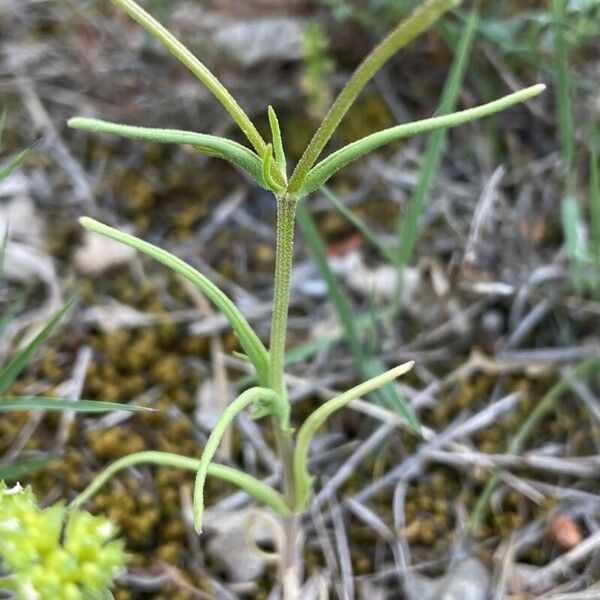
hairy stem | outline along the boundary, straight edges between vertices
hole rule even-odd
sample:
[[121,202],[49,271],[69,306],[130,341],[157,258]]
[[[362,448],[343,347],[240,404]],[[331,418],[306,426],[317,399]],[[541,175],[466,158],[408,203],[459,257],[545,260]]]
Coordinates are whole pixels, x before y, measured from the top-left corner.
[[289,296],[291,272],[292,268],[296,201],[284,195],[277,202],[277,240],[273,308],[271,325],[269,387],[280,396],[287,396],[283,379]]
[[[292,269],[296,200],[285,195],[277,200],[277,228],[275,277],[273,307],[271,327],[269,366],[269,386],[276,394],[287,402],[287,391],[284,380],[284,368],[286,337],[291,273]],[[297,516],[291,515],[284,519],[284,527],[286,542],[282,552],[280,567],[284,589],[284,599],[289,600],[295,599],[297,595],[295,590],[299,587],[301,543],[299,523]],[[284,493],[288,507],[291,509],[297,504],[293,460],[293,448],[291,438],[273,418],[276,435],[277,447],[282,467]]]
[[[155,465],[173,467],[196,472],[200,464],[199,460],[170,453],[153,451],[145,451],[126,456],[114,462],[98,475],[94,479],[70,504],[70,508],[76,509],[80,507],[104,486],[115,474],[124,469],[140,464],[151,464]],[[215,464],[210,464],[208,470],[208,475],[223,480],[236,486],[282,515],[288,515],[290,511],[282,496],[275,490],[250,475],[227,466]]]
[[[296,204],[295,200],[285,195],[277,200],[277,240],[273,308],[271,326],[269,363],[269,388],[287,401],[287,392],[284,380],[284,365],[290,284],[292,265]],[[282,461],[285,495],[291,507],[294,503],[295,497],[291,442],[279,425],[276,427],[278,448]]]

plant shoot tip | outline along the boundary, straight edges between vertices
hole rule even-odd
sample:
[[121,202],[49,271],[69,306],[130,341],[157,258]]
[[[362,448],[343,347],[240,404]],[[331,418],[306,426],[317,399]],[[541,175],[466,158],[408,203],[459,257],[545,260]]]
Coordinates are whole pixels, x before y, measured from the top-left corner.
[[94,221],[95,220],[91,218],[86,216],[83,216],[78,219],[80,225],[85,228],[89,229],[91,225]]

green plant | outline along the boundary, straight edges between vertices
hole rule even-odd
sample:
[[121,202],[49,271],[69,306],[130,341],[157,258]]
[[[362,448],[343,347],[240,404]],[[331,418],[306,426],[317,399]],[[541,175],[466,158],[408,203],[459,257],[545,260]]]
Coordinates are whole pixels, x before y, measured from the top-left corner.
[[[132,0],[112,0],[115,4],[137,21],[198,77],[222,104],[248,139],[251,148],[224,138],[184,131],[143,128],[78,117],[69,120],[70,127],[91,131],[117,134],[127,137],[190,145],[202,152],[225,159],[247,171],[259,185],[273,193],[277,206],[275,281],[270,342],[267,349],[235,306],[216,286],[189,265],[162,249],[89,218],[82,218],[81,223],[85,228],[128,245],[157,260],[189,280],[212,300],[228,319],[248,359],[254,365],[259,386],[241,394],[226,411],[211,434],[203,455],[198,462],[182,457],[153,453],[126,457],[127,465],[137,461],[197,468],[194,508],[196,530],[202,531],[203,489],[206,475],[219,477],[236,485],[285,516],[286,543],[281,552],[281,574],[285,597],[296,597],[298,582],[296,547],[297,514],[305,510],[313,486],[307,467],[308,452],[313,435],[329,416],[355,399],[387,384],[410,369],[413,363],[404,364],[378,375],[325,403],[310,416],[294,436],[289,427],[289,406],[284,376],[286,332],[296,210],[299,201],[321,186],[346,165],[387,144],[409,136],[454,126],[492,114],[541,93],[545,86],[537,85],[478,107],[390,128],[370,135],[332,153],[326,158],[317,162],[341,121],[363,89],[387,60],[449,10],[458,4],[459,0],[428,0],[408,18],[397,26],[367,57],[356,70],[326,115],[289,178],[280,129],[274,110],[270,106],[268,112],[272,142],[266,142],[244,111],[212,73],[160,24]],[[244,473],[211,462],[222,433],[233,417],[247,406],[253,406],[253,417],[272,416],[283,477],[283,494]],[[419,432],[418,423],[403,400],[398,408],[414,431]],[[96,481],[74,503],[78,505],[99,487]]]
[[20,485],[10,488],[0,481],[0,558],[3,569],[8,571],[7,575],[0,577],[0,588],[14,592],[19,600],[28,600],[34,598],[40,600],[98,600],[112,598],[108,590],[115,578],[124,567],[126,560],[123,541],[115,538],[117,531],[113,523],[103,517],[92,515],[84,511],[72,511],[68,513],[64,504],[56,503],[47,508],[40,508],[30,488],[23,489]]

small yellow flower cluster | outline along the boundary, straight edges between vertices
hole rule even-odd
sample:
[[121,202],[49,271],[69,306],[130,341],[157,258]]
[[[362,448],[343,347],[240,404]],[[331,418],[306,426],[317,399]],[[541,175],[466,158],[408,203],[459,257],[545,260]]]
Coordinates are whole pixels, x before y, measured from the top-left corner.
[[88,598],[100,597],[107,592],[115,577],[124,566],[126,559],[122,541],[114,538],[117,532],[114,524],[102,516],[95,516],[83,511],[68,512],[63,503],[57,503],[47,508],[40,508],[30,488],[23,489],[19,484],[10,489],[0,480],[0,569],[8,574],[5,578],[0,577],[0,589],[12,590],[21,600],[84,600]]

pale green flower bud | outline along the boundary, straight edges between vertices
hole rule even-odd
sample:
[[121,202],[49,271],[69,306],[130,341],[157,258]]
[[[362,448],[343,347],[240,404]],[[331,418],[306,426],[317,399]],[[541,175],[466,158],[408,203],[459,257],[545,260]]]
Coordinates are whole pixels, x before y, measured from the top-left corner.
[[3,585],[15,593],[19,600],[82,600],[90,595],[106,591],[112,586],[114,579],[124,567],[126,560],[123,541],[115,538],[117,530],[114,524],[105,518],[80,511],[69,514],[61,502],[44,509],[39,507],[30,488],[24,489],[19,485],[9,489],[4,482],[0,481],[0,566],[11,575],[2,581]]

